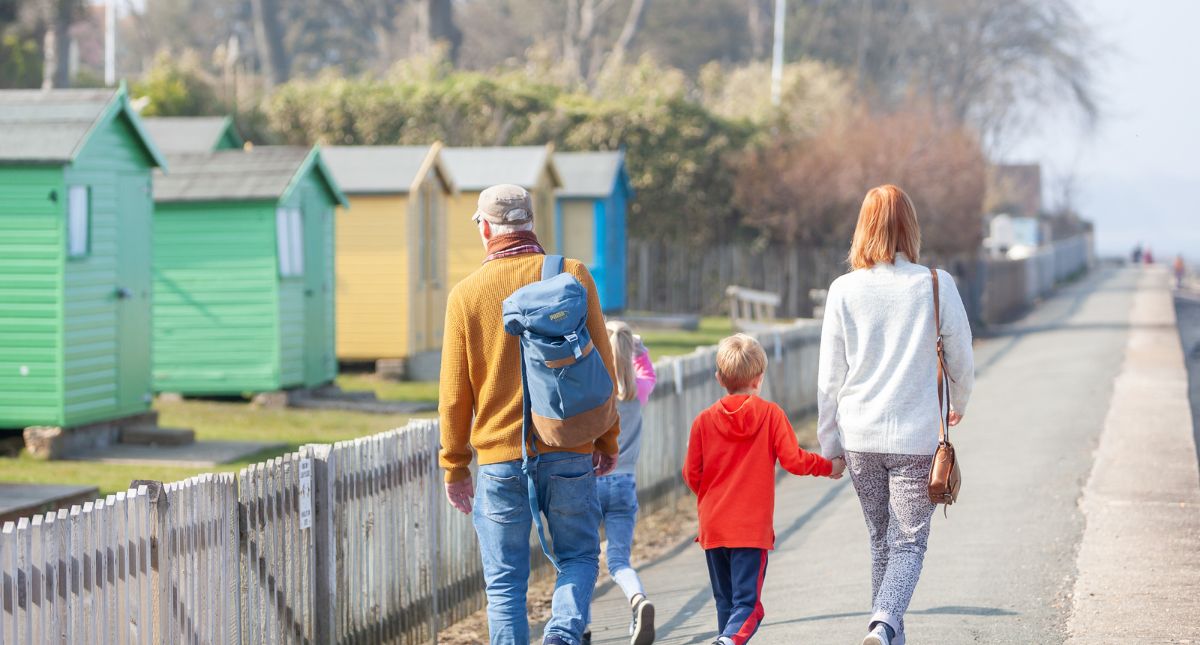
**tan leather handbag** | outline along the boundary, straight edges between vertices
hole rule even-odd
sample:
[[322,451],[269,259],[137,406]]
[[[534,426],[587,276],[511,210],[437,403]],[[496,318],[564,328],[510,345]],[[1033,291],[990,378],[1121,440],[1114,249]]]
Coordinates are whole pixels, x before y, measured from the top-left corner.
[[957,461],[955,450],[949,439],[950,390],[947,382],[948,374],[945,363],[943,342],[940,324],[940,291],[937,270],[931,267],[936,337],[937,367],[937,379],[940,428],[939,445],[934,456],[928,484],[928,491],[931,502],[948,506],[956,502],[961,486],[961,469]]

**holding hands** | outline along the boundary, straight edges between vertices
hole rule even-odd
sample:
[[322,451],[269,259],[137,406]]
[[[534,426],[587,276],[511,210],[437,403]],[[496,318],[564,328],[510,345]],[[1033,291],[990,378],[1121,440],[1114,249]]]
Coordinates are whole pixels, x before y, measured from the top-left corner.
[[836,480],[842,478],[846,467],[846,462],[844,456],[839,456],[832,459],[831,461],[833,468],[829,478]]

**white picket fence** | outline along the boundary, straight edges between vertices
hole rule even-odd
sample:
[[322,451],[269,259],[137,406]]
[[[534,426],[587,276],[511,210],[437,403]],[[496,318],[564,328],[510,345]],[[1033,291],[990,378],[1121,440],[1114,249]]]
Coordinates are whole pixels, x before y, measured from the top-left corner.
[[[130,490],[87,504],[5,524],[0,531],[0,645],[40,645],[48,643],[435,643],[438,630],[484,606],[482,567],[470,518],[451,510],[442,497],[442,475],[437,463],[439,436],[437,421],[416,419],[403,428],[331,445],[313,445],[233,473],[201,475],[176,483],[140,482]],[[637,474],[643,504],[649,507],[682,494],[681,468],[692,418],[722,394],[714,378],[715,348],[702,348],[689,355],[658,361],[659,383],[644,414],[644,443]],[[793,413],[814,407],[819,324],[811,321],[759,333],[770,360],[765,394]],[[530,549],[538,576],[551,572],[538,548]]]

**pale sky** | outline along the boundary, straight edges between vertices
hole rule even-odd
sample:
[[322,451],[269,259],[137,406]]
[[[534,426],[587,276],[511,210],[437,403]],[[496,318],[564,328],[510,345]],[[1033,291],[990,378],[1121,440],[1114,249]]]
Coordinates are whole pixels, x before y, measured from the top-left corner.
[[1089,137],[1060,119],[1027,138],[1009,156],[1011,161],[1041,161],[1049,199],[1055,199],[1060,178],[1074,174],[1077,210],[1095,222],[1097,247],[1101,253],[1126,253],[1139,241],[1151,246],[1157,259],[1171,259],[1177,252],[1200,262],[1200,31],[1200,0],[1074,0],[1081,14],[1096,30],[1104,52],[1096,71],[1104,114],[1096,132]]

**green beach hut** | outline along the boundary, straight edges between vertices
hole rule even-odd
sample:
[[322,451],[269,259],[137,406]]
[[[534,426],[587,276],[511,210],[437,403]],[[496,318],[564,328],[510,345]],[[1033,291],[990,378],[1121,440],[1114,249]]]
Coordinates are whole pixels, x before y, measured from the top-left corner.
[[194,153],[228,149],[241,149],[245,143],[230,116],[222,117],[149,117],[143,119],[145,129],[162,153],[168,155],[184,153]]
[[155,178],[153,281],[154,390],[195,395],[235,395],[323,385],[335,378],[334,210],[348,203],[315,148],[262,146],[245,151],[229,150],[168,156],[173,172]]
[[117,90],[0,90],[0,428],[43,426],[73,428],[139,416],[149,411],[151,400],[151,184],[152,168],[166,165],[135,114],[123,87]]

